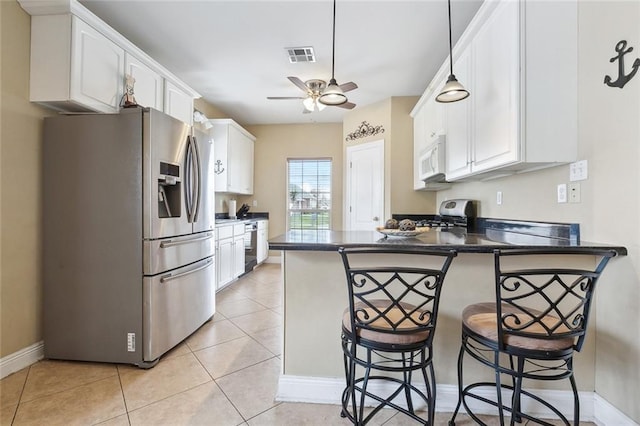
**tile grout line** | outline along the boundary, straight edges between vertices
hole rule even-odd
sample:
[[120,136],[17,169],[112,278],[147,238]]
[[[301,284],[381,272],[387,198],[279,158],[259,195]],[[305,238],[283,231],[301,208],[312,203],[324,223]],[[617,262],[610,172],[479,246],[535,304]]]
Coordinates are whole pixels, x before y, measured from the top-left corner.
[[31,369],[32,365],[29,365],[27,373],[24,382],[23,382],[19,397],[17,402],[15,411],[14,411],[12,416],[11,423],[9,424],[13,425],[16,420],[17,415],[19,410],[22,403],[22,399],[26,385],[28,379],[31,372]]
[[117,376],[118,374],[118,379],[123,400],[125,409],[125,413],[127,417],[127,421],[130,426],[131,424],[131,420],[129,415],[129,411],[123,385],[121,376],[120,371],[116,365]]

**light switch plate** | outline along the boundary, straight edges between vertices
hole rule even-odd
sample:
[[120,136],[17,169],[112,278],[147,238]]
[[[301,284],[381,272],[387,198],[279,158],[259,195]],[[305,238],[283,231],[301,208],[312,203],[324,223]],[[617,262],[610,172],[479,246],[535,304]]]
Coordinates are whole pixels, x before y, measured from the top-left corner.
[[569,181],[577,181],[586,180],[588,177],[588,164],[587,160],[582,160],[570,164],[570,170]]
[[557,185],[557,202],[560,203],[566,203],[567,201],[567,185],[565,184],[561,184]]

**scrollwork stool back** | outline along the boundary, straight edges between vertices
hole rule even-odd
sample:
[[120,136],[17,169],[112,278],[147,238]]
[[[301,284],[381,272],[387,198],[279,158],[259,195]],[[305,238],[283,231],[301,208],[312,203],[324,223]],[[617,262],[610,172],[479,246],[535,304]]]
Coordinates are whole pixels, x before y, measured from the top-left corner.
[[[435,407],[436,385],[432,359],[432,344],[435,332],[441,291],[445,277],[456,252],[446,251],[379,248],[339,248],[345,269],[349,296],[349,307],[344,311],[341,334],[345,368],[346,386],[342,395],[342,416],[349,418],[355,425],[364,425],[384,407],[390,407],[402,412],[424,424],[433,425]],[[418,373],[418,379],[424,381],[424,386],[414,383],[414,372]],[[365,416],[364,405],[371,405],[376,407]],[[427,410],[426,420],[418,414],[420,410]]]
[[[458,361],[459,401],[448,425],[455,426],[455,418],[461,404],[477,423],[484,424],[474,413],[467,401],[473,400],[476,410],[480,401],[497,409],[501,425],[505,424],[505,412],[510,413],[510,425],[525,419],[532,423],[549,425],[553,424],[526,412],[522,401],[540,404],[560,419],[567,425],[571,424],[560,408],[554,406],[533,391],[522,387],[523,379],[548,381],[569,379],[574,397],[573,424],[578,426],[580,417],[578,394],[573,368],[573,353],[581,350],[584,342],[592,299],[597,281],[611,257],[615,256],[615,251],[592,249],[556,248],[552,249],[507,249],[494,251],[495,279],[495,302],[473,304],[464,309],[462,315],[462,340]],[[466,355],[493,369],[496,381],[463,384],[463,360]],[[495,399],[488,399],[486,389],[495,389]],[[509,383],[501,383],[502,376],[507,377]],[[599,260],[593,264],[594,257]]]

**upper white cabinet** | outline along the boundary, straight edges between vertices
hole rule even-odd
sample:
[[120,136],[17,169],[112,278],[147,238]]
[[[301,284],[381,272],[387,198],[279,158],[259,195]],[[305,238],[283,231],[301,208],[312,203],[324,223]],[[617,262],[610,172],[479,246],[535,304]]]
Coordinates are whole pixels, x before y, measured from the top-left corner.
[[444,84],[446,75],[441,70],[431,83],[410,114],[413,118],[414,136],[414,190],[432,190],[441,189],[442,185],[427,185],[419,178],[419,167],[418,162],[420,157],[429,146],[441,135],[445,133],[445,117],[443,105],[435,101],[435,97]]
[[166,81],[165,83],[164,100],[165,98],[164,107],[164,111],[169,115],[185,122],[191,126],[193,123],[193,98],[187,94],[178,87],[170,82]]
[[[446,113],[446,119],[445,162],[446,178],[449,180],[454,180],[459,177],[468,175],[471,171],[473,150],[472,147],[472,114],[473,98],[469,97],[461,101],[447,104],[442,104]],[[466,50],[454,61],[454,68],[455,74],[460,82],[473,94],[475,93],[471,78],[471,50]]]
[[231,119],[213,119],[209,121],[213,126],[211,133],[214,139],[214,170],[216,174],[215,185],[216,192],[225,192],[241,194],[253,194],[254,142],[256,138]]
[[[551,2],[504,0],[484,3],[454,48],[454,72],[460,82],[469,89],[471,96],[463,101],[443,105],[446,140],[446,179],[452,181],[463,179],[483,179],[573,162],[577,157],[577,1]],[[448,57],[435,80],[444,72],[448,74]]]
[[135,79],[134,86],[134,95],[137,103],[145,107],[150,107],[162,111],[164,107],[163,99],[164,97],[164,82],[162,76],[150,68],[131,54],[125,52],[125,74],[129,74]]
[[74,111],[82,111],[117,112],[123,92],[124,62],[124,50],[81,20],[71,15],[46,15],[32,17],[31,52],[30,101],[45,103],[53,107]]
[[140,105],[164,111],[192,125],[193,99],[201,96],[75,0],[58,0],[54,2],[44,2],[37,0],[19,0],[20,6],[31,15],[31,49],[30,100],[63,111],[92,111],[110,113],[118,112],[125,88],[125,74],[130,74],[135,78],[134,95]]

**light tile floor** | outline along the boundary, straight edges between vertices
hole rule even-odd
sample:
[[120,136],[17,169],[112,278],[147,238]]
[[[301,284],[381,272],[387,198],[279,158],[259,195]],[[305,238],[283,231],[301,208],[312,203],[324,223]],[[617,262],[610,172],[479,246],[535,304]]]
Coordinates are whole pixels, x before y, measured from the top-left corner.
[[[281,363],[282,315],[282,284],[279,265],[265,264],[217,294],[217,311],[213,319],[162,358],[154,368],[147,370],[125,365],[44,360],[0,380],[0,425],[103,425],[107,426],[142,425],[221,425],[247,425],[251,426],[274,425],[349,425],[349,421],[339,416],[340,408],[334,405],[279,403],[274,400]],[[383,410],[372,420],[371,425],[415,425],[414,421],[391,410]],[[450,413],[436,413],[436,424],[446,426]],[[461,426],[473,424],[463,414],[455,424]],[[498,424],[496,418],[486,417],[489,426]]]

